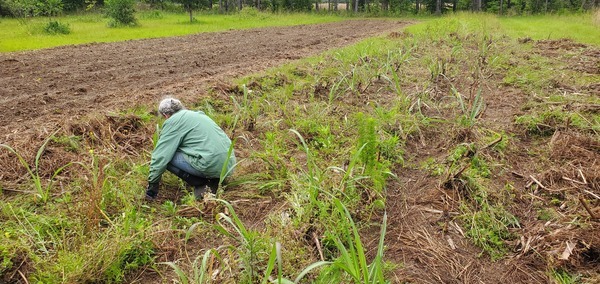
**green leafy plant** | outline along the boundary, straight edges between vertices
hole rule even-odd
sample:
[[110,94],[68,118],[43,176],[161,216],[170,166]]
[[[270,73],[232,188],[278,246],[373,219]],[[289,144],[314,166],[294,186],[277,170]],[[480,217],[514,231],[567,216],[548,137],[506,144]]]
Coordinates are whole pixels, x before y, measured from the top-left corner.
[[210,265],[211,256],[216,256],[214,257],[220,258],[219,252],[215,249],[209,249],[202,255],[200,255],[193,261],[191,269],[192,269],[192,275],[190,276],[184,272],[182,268],[174,262],[163,262],[159,264],[167,265],[173,269],[178,278],[180,283],[184,284],[193,283],[205,283],[210,276],[207,270],[209,269]]
[[64,24],[58,21],[49,21],[44,28],[44,31],[48,34],[52,35],[61,34],[69,34],[71,31],[68,24]]
[[[264,245],[258,232],[252,230],[248,230],[243,223],[238,217],[230,203],[224,200],[216,199],[228,209],[229,216],[224,213],[219,213],[216,218],[218,224],[214,226],[218,231],[225,235],[236,239],[241,245],[242,249],[240,252],[240,256],[246,270],[244,272],[247,283],[254,283],[257,279],[259,258],[259,254],[264,252]],[[227,228],[231,228],[235,233],[231,233]]]
[[338,258],[334,260],[332,264],[324,274],[326,278],[331,277],[338,273],[343,272],[350,276],[354,283],[390,283],[384,278],[385,263],[383,262],[384,250],[384,241],[387,225],[387,213],[384,214],[382,222],[380,236],[376,255],[374,259],[371,263],[367,264],[366,252],[358,231],[358,229],[345,205],[338,199],[333,200],[335,207],[336,213],[341,215],[341,226],[346,228],[336,229],[330,232],[335,243],[335,245],[340,254]]
[[64,145],[65,150],[73,152],[77,152],[80,148],[82,139],[81,136],[71,135],[69,136],[52,136],[51,140],[55,143],[59,144]]
[[172,201],[170,200],[166,200],[161,206],[161,207],[165,212],[167,216],[176,216],[177,212],[178,209],[176,204]]
[[272,249],[262,283],[264,284],[268,283],[269,277],[276,264],[278,269],[277,274],[277,280],[272,280],[271,283],[294,284],[298,283],[311,271],[321,266],[328,265],[332,263],[328,261],[319,261],[311,264],[301,271],[294,281],[289,280],[283,277],[282,264],[282,260],[281,245],[279,242],[275,242]]
[[443,59],[434,59],[430,60],[428,67],[430,75],[430,80],[434,82],[438,80],[442,77],[446,75],[447,69],[447,63],[446,59],[441,58]]
[[106,15],[112,19],[109,23],[109,27],[126,26],[133,26],[137,25],[137,21],[135,17],[135,0],[106,0],[105,3]]
[[575,275],[570,273],[566,270],[562,269],[558,268],[560,269],[553,269],[548,273],[553,280],[554,280],[556,284],[573,284],[580,283],[581,279],[581,275]]
[[484,110],[485,104],[483,98],[481,94],[481,89],[478,90],[476,95],[472,99],[465,101],[462,94],[452,85],[452,93],[456,98],[459,104],[460,109],[462,114],[460,118],[460,124],[466,127],[470,128],[474,126],[477,120]]

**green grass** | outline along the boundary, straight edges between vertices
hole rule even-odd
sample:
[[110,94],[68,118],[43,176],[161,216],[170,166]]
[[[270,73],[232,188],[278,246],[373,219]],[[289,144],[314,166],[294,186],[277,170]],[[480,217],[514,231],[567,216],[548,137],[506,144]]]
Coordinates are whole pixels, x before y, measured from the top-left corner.
[[195,14],[196,22],[190,23],[188,14],[183,13],[155,12],[138,12],[136,16],[140,25],[133,27],[108,28],[109,19],[95,13],[65,16],[51,19],[68,25],[71,31],[68,35],[49,35],[44,32],[44,27],[48,24],[49,18],[34,18],[22,20],[5,18],[0,21],[0,52],[7,52],[39,49],[74,44],[80,44],[98,42],[112,42],[136,39],[178,36],[200,33],[247,29],[271,26],[285,26],[331,22],[344,19],[334,15],[298,14],[265,14],[267,13],[225,15]]
[[504,17],[499,19],[501,26],[505,33],[514,38],[521,38],[528,37],[535,40],[552,39],[568,38],[578,42],[597,45],[600,46],[600,25],[594,24],[591,13],[584,14],[560,15],[550,16],[546,15],[519,17]]
[[458,13],[454,15],[448,15],[441,18],[430,21],[425,21],[419,24],[407,28],[407,31],[418,33],[426,31],[430,33],[440,33],[447,30],[456,31],[466,31],[473,32],[477,30],[487,32],[498,32],[507,35],[512,38],[523,38],[528,37],[535,40],[568,38],[578,42],[597,45],[600,46],[600,25],[595,22],[591,13],[579,14],[557,15],[520,16],[508,17],[500,17],[490,14],[480,14]]

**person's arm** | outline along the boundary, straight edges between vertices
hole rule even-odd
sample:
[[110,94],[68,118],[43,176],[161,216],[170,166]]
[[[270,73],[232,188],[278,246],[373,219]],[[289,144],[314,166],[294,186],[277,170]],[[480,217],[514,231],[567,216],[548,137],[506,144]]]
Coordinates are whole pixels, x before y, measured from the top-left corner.
[[152,153],[148,181],[149,184],[155,184],[159,182],[163,173],[166,169],[168,164],[171,160],[179,146],[183,137],[168,120],[163,124],[163,128],[161,132],[156,146]]

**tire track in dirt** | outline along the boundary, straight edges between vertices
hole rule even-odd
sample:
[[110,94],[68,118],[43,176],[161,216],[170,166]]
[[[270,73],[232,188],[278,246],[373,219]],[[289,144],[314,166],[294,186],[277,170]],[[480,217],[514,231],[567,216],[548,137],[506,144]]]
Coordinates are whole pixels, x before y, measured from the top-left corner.
[[382,20],[349,20],[344,22],[286,27],[272,27],[248,30],[198,34],[189,36],[70,46],[26,52],[0,54],[0,140],[9,141],[25,132],[48,128],[55,128],[57,124],[100,110],[118,110],[138,104],[153,103],[166,91],[181,97],[197,95],[201,85],[206,82],[246,74],[282,64],[288,61],[314,55],[327,50],[351,44],[368,37],[397,30],[411,23],[409,22]]

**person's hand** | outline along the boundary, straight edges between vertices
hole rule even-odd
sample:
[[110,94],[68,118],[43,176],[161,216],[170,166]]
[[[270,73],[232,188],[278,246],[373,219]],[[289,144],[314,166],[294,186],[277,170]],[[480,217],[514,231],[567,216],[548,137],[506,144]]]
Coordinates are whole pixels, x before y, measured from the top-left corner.
[[157,183],[149,183],[146,190],[146,196],[145,194],[146,199],[153,200],[157,196],[159,188],[159,184]]

